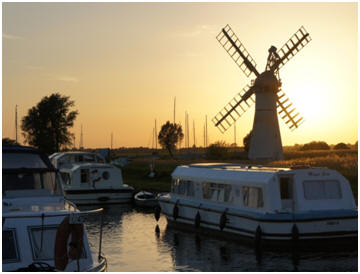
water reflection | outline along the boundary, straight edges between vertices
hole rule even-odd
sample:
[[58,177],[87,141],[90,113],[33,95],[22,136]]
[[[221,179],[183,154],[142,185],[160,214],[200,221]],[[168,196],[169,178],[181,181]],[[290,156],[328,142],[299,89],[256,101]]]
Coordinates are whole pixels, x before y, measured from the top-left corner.
[[[182,231],[168,226],[163,214],[159,221],[155,221],[153,210],[145,210],[135,209],[130,205],[112,205],[105,208],[102,249],[108,260],[108,271],[124,271],[128,272],[139,271],[154,271],[158,272],[173,271],[357,271],[357,251],[313,252],[294,254],[290,251],[265,250],[258,252],[251,247],[227,240],[223,240],[198,233]],[[87,227],[90,241],[96,246],[100,224],[97,218],[87,220]]]

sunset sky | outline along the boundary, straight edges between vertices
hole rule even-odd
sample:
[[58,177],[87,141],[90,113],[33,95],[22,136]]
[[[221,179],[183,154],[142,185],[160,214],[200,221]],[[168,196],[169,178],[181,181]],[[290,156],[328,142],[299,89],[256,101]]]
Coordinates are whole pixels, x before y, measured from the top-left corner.
[[[190,145],[193,145],[193,120],[196,128],[196,146],[202,146],[204,122],[207,114],[209,143],[221,140],[231,143],[235,142],[233,126],[223,135],[210,121],[244,86],[250,83],[254,76],[246,77],[217,41],[215,37],[226,24],[230,25],[255,61],[259,72],[264,71],[269,47],[273,45],[279,48],[303,25],[313,40],[280,70],[283,90],[306,121],[296,130],[291,132],[279,116],[279,121],[283,145],[303,144],[315,140],[335,144],[340,142],[355,143],[358,137],[358,27],[357,3],[185,3],[2,3],[2,123],[3,137],[15,138],[15,105],[18,105],[19,122],[31,107],[37,104],[43,97],[55,92],[71,97],[79,114],[72,131],[76,136],[76,145],[79,146],[81,125],[83,125],[83,141],[85,147],[110,147],[112,132],[114,137],[113,147],[124,147],[151,146],[152,134],[155,118],[158,128],[168,120],[173,121],[173,104],[176,96],[176,121],[184,126],[185,111],[189,112],[190,134]],[[242,145],[242,138],[253,128],[254,106],[237,121],[237,143]]]

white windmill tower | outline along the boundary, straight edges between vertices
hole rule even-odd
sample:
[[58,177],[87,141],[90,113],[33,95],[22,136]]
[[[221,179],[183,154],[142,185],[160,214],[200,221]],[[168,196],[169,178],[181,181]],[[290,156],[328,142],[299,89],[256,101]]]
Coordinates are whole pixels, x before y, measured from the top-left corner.
[[279,75],[279,69],[307,44],[312,40],[303,26],[295,33],[281,49],[277,51],[276,47],[272,46],[270,47],[265,70],[261,75],[257,70],[255,62],[228,24],[218,35],[217,39],[235,62],[245,74],[248,78],[252,72],[256,75],[256,79],[252,81],[251,86],[248,85],[231,100],[212,120],[223,134],[255,101],[255,114],[250,144],[249,159],[264,159],[279,160],[283,159],[283,154],[281,138],[277,116],[277,109],[282,118],[292,131],[304,121],[295,110],[286,95],[281,89],[281,81]]

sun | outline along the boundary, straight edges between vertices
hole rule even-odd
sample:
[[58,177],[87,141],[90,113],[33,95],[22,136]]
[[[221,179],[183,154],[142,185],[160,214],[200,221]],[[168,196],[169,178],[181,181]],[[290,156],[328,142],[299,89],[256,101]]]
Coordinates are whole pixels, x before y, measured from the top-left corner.
[[291,88],[291,92],[287,93],[290,100],[295,108],[296,108],[295,113],[298,111],[300,116],[304,117],[305,120],[312,120],[317,119],[324,114],[324,107],[325,105],[324,98],[322,95],[322,88],[309,84],[302,84],[295,87]]

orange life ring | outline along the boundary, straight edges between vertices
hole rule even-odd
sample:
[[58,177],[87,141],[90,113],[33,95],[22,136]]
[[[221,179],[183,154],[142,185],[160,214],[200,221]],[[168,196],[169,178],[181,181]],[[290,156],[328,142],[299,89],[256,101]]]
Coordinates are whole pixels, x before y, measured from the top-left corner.
[[[79,259],[81,255],[82,251],[83,243],[83,237],[84,231],[83,224],[69,224],[69,217],[65,217],[59,226],[56,233],[55,246],[54,250],[55,264],[55,268],[60,270],[64,270],[68,263],[68,258],[75,259]],[[69,252],[67,248],[67,243],[71,233],[71,239]]]

